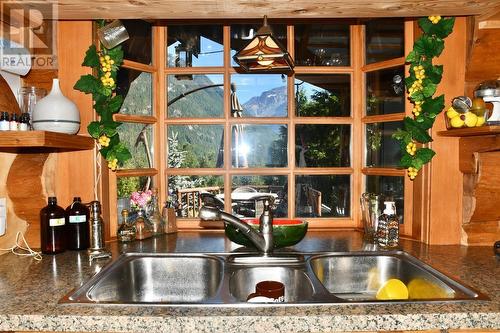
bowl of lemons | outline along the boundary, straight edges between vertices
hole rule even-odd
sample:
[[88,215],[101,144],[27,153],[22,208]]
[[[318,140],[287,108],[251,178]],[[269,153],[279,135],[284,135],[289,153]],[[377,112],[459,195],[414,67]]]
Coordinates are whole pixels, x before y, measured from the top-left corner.
[[489,111],[486,107],[483,98],[475,98],[471,100],[467,98],[465,102],[457,103],[456,100],[463,101],[463,99],[454,98],[453,104],[445,113],[446,128],[450,130],[453,129],[478,127],[485,126]]

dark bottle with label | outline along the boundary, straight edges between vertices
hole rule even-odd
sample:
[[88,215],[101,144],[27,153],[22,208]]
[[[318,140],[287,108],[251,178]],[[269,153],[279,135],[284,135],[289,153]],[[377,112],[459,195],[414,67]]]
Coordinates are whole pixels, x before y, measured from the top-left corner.
[[57,205],[57,201],[56,197],[48,197],[48,205],[40,211],[41,244],[41,251],[45,254],[54,254],[64,252],[66,248],[65,245],[65,212],[63,208]]
[[86,206],[82,204],[80,197],[74,197],[72,204],[66,208],[66,241],[67,249],[74,250],[81,250],[89,248],[89,210]]

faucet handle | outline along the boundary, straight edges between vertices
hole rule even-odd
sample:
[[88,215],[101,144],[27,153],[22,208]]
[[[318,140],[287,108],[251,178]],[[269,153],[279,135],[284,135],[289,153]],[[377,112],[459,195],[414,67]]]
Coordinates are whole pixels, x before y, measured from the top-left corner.
[[258,201],[264,201],[264,206],[266,206],[266,201],[268,202],[269,208],[273,208],[275,199],[274,196],[270,195],[261,195],[253,198],[253,200]]

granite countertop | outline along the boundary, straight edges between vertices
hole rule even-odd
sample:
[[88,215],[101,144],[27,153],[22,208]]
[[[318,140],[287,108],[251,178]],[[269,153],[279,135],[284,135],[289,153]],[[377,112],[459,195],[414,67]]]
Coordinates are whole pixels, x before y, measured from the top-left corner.
[[[308,332],[405,330],[446,329],[500,329],[500,262],[493,254],[492,247],[428,246],[414,241],[402,240],[400,248],[449,276],[477,289],[490,297],[490,301],[444,302],[411,304],[321,305],[281,306],[261,306],[241,307],[224,305],[207,307],[199,306],[128,306],[57,304],[60,298],[95,274],[109,261],[105,260],[89,263],[86,252],[67,252],[53,256],[46,255],[40,263],[29,257],[20,257],[8,254],[0,256],[0,331],[30,331],[131,332]],[[227,253],[235,250],[237,246],[226,239],[221,231],[213,232],[185,232],[127,244],[109,243],[114,259],[122,252],[166,252]],[[308,252],[325,251],[341,252],[367,250],[360,233],[352,231],[310,232],[293,250]]]

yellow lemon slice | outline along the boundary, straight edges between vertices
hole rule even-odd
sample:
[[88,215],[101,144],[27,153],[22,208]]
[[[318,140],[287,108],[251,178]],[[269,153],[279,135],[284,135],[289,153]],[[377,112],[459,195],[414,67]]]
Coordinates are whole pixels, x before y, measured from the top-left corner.
[[390,279],[386,281],[378,291],[376,295],[376,300],[401,300],[408,299],[409,293],[408,295],[408,290],[405,284],[401,280],[397,279]]

